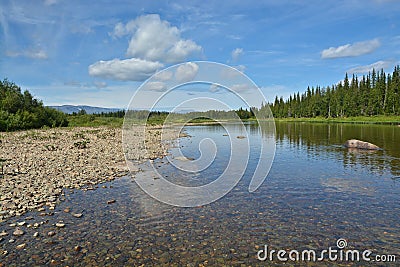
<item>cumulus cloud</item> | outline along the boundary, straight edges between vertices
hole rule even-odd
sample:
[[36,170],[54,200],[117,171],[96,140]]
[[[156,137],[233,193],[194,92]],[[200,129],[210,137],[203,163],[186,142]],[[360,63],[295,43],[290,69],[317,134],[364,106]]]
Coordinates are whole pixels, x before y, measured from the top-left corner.
[[196,63],[190,62],[188,62],[177,67],[177,69],[175,75],[176,80],[180,82],[188,82],[194,79],[198,71],[199,67]]
[[373,69],[377,70],[384,69],[390,67],[390,66],[392,62],[388,61],[378,61],[376,62],[368,65],[360,66],[356,67],[349,70],[348,69],[348,73],[365,73],[372,72]]
[[171,79],[173,75],[173,72],[169,71],[162,71],[160,72],[155,74],[153,78],[159,81],[167,81]]
[[337,47],[331,47],[322,51],[321,54],[321,58],[325,59],[334,58],[349,57],[353,57],[362,55],[370,53],[377,49],[380,45],[380,41],[377,39],[371,39],[373,40],[369,40],[361,42],[357,42],[353,44],[348,44]]
[[236,62],[240,57],[243,53],[243,49],[241,48],[237,48],[233,50],[231,54],[232,60],[234,62]]
[[163,82],[157,81],[155,82],[149,82],[144,85],[143,89],[145,90],[156,91],[161,92],[166,90],[167,88],[166,84]]
[[132,34],[126,54],[131,57],[139,58],[151,61],[158,61],[168,63],[176,63],[184,61],[193,53],[197,53],[201,51],[201,46],[197,45],[194,41],[181,38],[181,32],[176,26],[171,26],[169,22],[160,19],[158,14],[141,16],[129,22],[125,25],[120,22],[116,25],[112,34],[115,37],[119,37]]
[[163,67],[163,63],[149,61],[135,58],[122,60],[118,59],[115,59],[107,61],[99,61],[93,64],[88,67],[89,75],[99,77],[110,79],[128,81],[142,81],[146,79],[156,72],[159,68]]

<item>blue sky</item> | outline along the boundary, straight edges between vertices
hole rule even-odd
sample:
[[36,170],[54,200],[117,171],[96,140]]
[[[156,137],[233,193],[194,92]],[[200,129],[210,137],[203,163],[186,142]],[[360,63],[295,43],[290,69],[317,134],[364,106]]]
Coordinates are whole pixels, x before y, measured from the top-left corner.
[[2,0],[0,4],[1,39],[1,75],[29,90],[47,105],[76,104],[110,107],[126,107],[135,91],[144,81],[157,71],[175,64],[187,61],[213,61],[230,65],[242,71],[255,82],[271,102],[276,95],[285,97],[294,92],[302,92],[309,86],[327,86],[342,80],[346,72],[361,75],[368,72],[373,67],[391,72],[400,60],[400,1],[389,0],[305,1],[269,1],[128,1],[34,0]]

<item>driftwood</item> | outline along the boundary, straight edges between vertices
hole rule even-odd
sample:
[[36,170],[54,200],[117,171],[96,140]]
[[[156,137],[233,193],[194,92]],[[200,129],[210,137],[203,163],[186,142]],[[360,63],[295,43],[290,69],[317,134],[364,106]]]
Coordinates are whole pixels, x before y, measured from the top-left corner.
[[380,150],[380,149],[377,145],[367,142],[355,139],[350,139],[352,140],[347,140],[344,145],[345,147],[349,148],[353,148],[371,150]]

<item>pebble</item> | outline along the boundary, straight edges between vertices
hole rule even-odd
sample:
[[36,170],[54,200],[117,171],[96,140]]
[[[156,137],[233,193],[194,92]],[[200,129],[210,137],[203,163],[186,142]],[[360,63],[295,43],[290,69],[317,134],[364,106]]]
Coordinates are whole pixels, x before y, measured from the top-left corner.
[[19,228],[16,228],[14,232],[13,233],[14,236],[21,236],[25,234],[25,232]]
[[73,213],[72,216],[78,218],[80,218],[84,215],[81,213]]
[[18,222],[17,225],[19,226],[23,226],[27,223],[24,221],[20,222]]
[[78,252],[82,250],[82,247],[78,245],[79,246],[75,246],[74,249],[74,251]]
[[35,238],[39,236],[39,234],[40,233],[36,232],[33,234],[33,238],[34,236]]
[[50,233],[49,231],[47,235],[50,236],[50,237],[55,235],[56,233],[54,231],[50,231]]
[[14,243],[16,241],[14,239],[10,239],[9,242],[10,243]]
[[26,243],[22,243],[24,244],[17,245],[16,248],[16,249],[20,250],[25,248],[26,247]]
[[65,208],[64,211],[65,213],[69,213],[70,212],[70,208]]
[[6,236],[9,234],[5,231],[1,231],[3,232],[0,232],[0,237]]
[[114,199],[110,199],[112,200],[108,200],[107,203],[108,204],[112,204],[116,202],[116,200]]
[[[122,128],[98,127],[83,127],[42,129],[1,133],[1,155],[8,155],[7,163],[4,167],[4,172],[10,175],[4,175],[0,184],[0,196],[1,206],[7,209],[0,211],[0,222],[12,217],[21,215],[31,210],[36,210],[44,216],[51,215],[44,213],[46,209],[54,210],[61,198],[64,188],[76,189],[80,188],[95,189],[97,184],[110,181],[128,173],[125,157],[140,162],[146,159],[151,155],[161,156],[165,154],[168,147],[160,143],[160,135],[145,134],[142,126],[132,127],[131,140],[127,140],[129,146],[125,155],[122,149]],[[171,139],[175,137],[173,129],[167,131],[163,130],[163,139]],[[78,148],[75,144],[83,140],[89,141],[90,145],[84,148]],[[142,138],[148,138],[146,148],[141,145]],[[158,128],[146,127],[150,131],[159,132]],[[43,149],[47,147],[56,147],[56,149]],[[146,153],[148,149],[152,153]]]
[[64,228],[65,226],[65,224],[63,223],[56,223],[55,226],[59,228]]

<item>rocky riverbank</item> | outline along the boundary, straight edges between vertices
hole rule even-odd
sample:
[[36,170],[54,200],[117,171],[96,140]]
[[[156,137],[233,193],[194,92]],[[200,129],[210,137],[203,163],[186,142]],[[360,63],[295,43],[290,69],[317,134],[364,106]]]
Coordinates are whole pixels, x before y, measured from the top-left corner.
[[[59,197],[63,195],[63,189],[70,188],[81,188],[85,190],[93,190],[98,183],[112,180],[128,173],[122,148],[122,130],[117,128],[99,127],[79,127],[75,128],[67,128],[34,130],[6,133],[0,133],[0,157],[4,168],[0,176],[0,222],[10,217],[22,215],[29,210],[36,210],[41,211],[45,205],[51,210],[56,206]],[[147,133],[144,139],[144,127],[138,127],[130,129],[130,147],[134,148],[129,151],[129,158],[138,161],[150,158],[159,157],[166,154],[166,146],[161,141],[161,130],[155,127],[146,128]],[[163,136],[167,135],[164,130]]]

